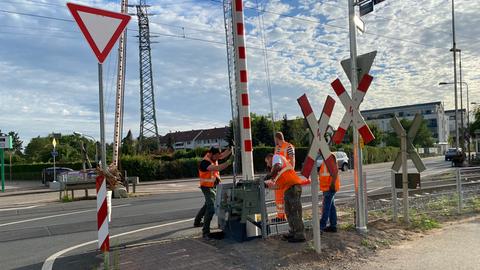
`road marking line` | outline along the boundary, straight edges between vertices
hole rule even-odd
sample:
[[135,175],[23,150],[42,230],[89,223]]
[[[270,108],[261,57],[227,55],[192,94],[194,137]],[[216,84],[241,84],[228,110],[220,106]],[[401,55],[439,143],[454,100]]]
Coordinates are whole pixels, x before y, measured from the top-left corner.
[[[52,270],[53,266],[54,263],[57,258],[71,251],[88,245],[97,243],[98,241],[99,240],[94,240],[92,241],[91,241],[76,245],[66,249],[57,252],[46,259],[42,267],[42,270]],[[111,239],[123,236],[140,232],[154,229],[182,223],[186,222],[190,222],[194,220],[194,218],[190,218],[190,219],[181,220],[179,221],[162,224],[130,231],[118,234],[110,237]]]
[[[46,219],[59,217],[77,214],[89,212],[96,212],[96,209],[92,209],[88,210],[85,210],[72,212],[68,213],[53,215],[35,218],[17,221],[1,224],[0,223],[0,227],[4,227],[6,226],[35,221],[42,220]],[[122,207],[129,206],[132,204],[122,204],[124,205],[112,206],[112,208],[117,208]]]
[[10,208],[6,208],[0,209],[0,212],[8,211],[21,210],[30,209],[46,205],[44,204],[40,204],[42,205],[35,205],[22,207]]

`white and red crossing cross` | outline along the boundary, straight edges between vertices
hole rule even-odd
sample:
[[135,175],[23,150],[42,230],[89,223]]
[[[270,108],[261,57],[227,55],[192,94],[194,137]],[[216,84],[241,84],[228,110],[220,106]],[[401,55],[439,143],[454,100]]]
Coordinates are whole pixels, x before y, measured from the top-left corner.
[[339,127],[335,133],[332,139],[334,143],[339,144],[341,143],[351,122],[353,122],[354,129],[356,128],[363,139],[365,144],[367,144],[375,139],[373,134],[363,118],[359,111],[359,107],[363,100],[371,84],[373,77],[368,74],[364,75],[357,88],[353,96],[353,99],[349,96],[340,80],[337,79],[331,83],[331,85],[346,110]]
[[305,178],[309,178],[312,170],[315,166],[315,162],[319,152],[322,156],[324,161],[331,176],[335,178],[338,174],[338,168],[333,154],[330,150],[329,146],[325,138],[325,133],[328,127],[328,124],[335,105],[335,100],[328,95],[320,118],[317,122],[314,112],[306,95],[304,94],[297,100],[304,116],[314,137],[307,156],[301,173]]

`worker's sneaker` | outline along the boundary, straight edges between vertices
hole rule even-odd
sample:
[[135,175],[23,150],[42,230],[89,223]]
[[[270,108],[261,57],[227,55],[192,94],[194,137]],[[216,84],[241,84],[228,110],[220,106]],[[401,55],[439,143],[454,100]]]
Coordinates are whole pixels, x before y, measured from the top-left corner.
[[301,238],[295,237],[293,237],[287,240],[287,241],[291,243],[297,243],[304,242],[306,241],[305,237],[299,237]]
[[203,227],[204,222],[203,224],[203,222],[198,222],[200,223],[194,223],[194,225],[192,226],[197,227]]
[[324,230],[325,232],[329,232],[336,233],[337,231],[337,229],[338,228],[329,226],[325,228]]
[[213,239],[210,235],[210,233],[204,233],[202,237],[203,239],[208,241]]

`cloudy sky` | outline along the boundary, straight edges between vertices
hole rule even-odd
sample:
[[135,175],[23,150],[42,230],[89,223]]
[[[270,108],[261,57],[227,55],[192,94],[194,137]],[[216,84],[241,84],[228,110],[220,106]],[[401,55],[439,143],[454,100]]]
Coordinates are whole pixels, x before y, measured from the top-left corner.
[[[70,133],[77,131],[99,137],[97,67],[95,58],[78,30],[62,0],[0,0],[0,130],[5,131],[16,130],[26,142],[33,137],[46,135],[52,132]],[[348,58],[347,0],[328,0],[322,1],[250,0],[245,2],[246,7],[248,62],[252,112],[266,114],[270,112],[264,57],[262,35],[265,39],[273,100],[274,114],[279,119],[284,113],[293,118],[302,115],[295,99],[306,92],[318,114],[327,95],[336,96],[328,84],[338,77],[348,86],[348,81],[338,61]],[[222,5],[220,0],[150,0],[151,30],[153,37],[152,53],[157,119],[161,135],[171,131],[225,126],[231,118]],[[438,86],[439,81],[453,81],[453,60],[449,50],[452,46],[450,0],[387,0],[376,7],[376,11],[364,17],[368,32],[358,37],[358,54],[377,50],[378,54],[371,73],[376,77],[360,109],[367,109],[442,100],[448,110],[454,108],[454,95],[452,86]],[[480,6],[477,1],[456,0],[457,46],[462,49],[464,79],[470,86],[470,101],[480,102],[479,84],[480,28]],[[127,73],[124,130],[130,129],[138,136],[140,121],[139,73],[137,31],[137,21],[135,16],[128,27]],[[107,117],[107,141],[112,141],[117,54],[114,50],[104,64],[105,101]],[[92,0],[75,2],[113,10],[120,10],[119,1]],[[344,110],[338,100],[332,122],[337,125]]]

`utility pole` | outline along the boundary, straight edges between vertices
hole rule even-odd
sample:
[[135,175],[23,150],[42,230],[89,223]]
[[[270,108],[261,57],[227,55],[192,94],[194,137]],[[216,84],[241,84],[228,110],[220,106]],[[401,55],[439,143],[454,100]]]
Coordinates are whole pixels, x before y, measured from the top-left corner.
[[[354,128],[353,130],[354,150],[354,175],[357,211],[356,216],[356,230],[363,233],[367,232],[366,201],[365,191],[366,187],[363,180],[362,161],[362,150],[359,143],[359,135],[358,130]],[[350,49],[351,69],[351,85],[352,97],[353,97],[358,86],[357,61],[356,27],[354,20],[355,16],[355,8],[356,4],[354,0],[348,0],[349,22]]]
[[158,150],[160,150],[160,143],[156,115],[153,80],[153,76],[151,56],[151,46],[148,14],[147,10],[148,6],[145,0],[140,0],[138,5],[135,6],[137,11],[139,34],[139,50],[140,72],[141,122],[140,126],[139,149],[141,152],[144,148],[145,140],[149,138],[153,138],[157,145]]
[[455,121],[456,141],[455,140],[456,145],[455,146],[458,152],[459,146],[459,139],[458,118],[458,107],[457,86],[457,80],[456,59],[456,38],[455,33],[456,35],[455,28],[455,17],[454,0],[452,0],[452,37],[453,45],[452,49],[454,65],[454,81],[455,101]]
[[[113,157],[112,162],[118,169],[119,161],[120,151],[123,128],[124,104],[125,81],[126,67],[126,54],[127,32],[126,28],[119,39],[118,58],[117,80],[115,114],[114,129],[113,152]],[[121,0],[121,13],[128,14],[128,0]]]

